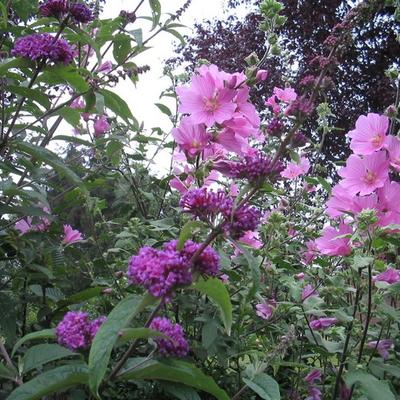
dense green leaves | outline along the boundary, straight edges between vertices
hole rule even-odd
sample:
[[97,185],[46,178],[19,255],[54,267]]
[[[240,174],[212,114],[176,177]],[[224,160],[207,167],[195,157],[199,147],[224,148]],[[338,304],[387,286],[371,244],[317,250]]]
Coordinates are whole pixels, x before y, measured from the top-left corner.
[[181,383],[209,393],[219,400],[228,400],[229,398],[225,391],[218,387],[214,380],[206,375],[198,368],[191,364],[183,361],[171,360],[163,362],[141,358],[135,358],[128,361],[126,368],[120,373],[119,380],[141,379],[162,380]]

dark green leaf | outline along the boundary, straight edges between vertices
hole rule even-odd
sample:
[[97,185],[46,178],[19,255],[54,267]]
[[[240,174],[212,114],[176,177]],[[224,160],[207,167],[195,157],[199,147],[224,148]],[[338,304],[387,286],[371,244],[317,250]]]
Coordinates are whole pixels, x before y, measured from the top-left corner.
[[147,328],[128,328],[120,330],[122,331],[118,339],[119,344],[121,344],[129,341],[133,339],[147,339],[157,337],[161,337],[165,339],[169,339],[170,341],[169,337],[157,331]]
[[126,60],[132,48],[131,43],[131,37],[125,34],[119,34],[115,36],[114,40],[113,55],[118,64],[123,64]]
[[193,221],[188,221],[183,227],[180,233],[178,240],[177,249],[180,250],[182,249],[185,243],[188,239],[192,238],[195,233],[199,232],[202,227],[204,227],[204,223],[203,223],[199,221],[195,221],[191,220]]
[[104,97],[105,106],[114,112],[118,116],[122,118],[129,123],[129,119],[133,119],[133,116],[127,104],[121,97],[114,93],[105,89],[98,90]]
[[17,58],[13,59],[10,59],[12,60],[6,62],[0,63],[0,76],[2,76],[7,73],[10,69],[14,68],[29,67],[34,67],[35,64],[30,60],[28,60],[24,58]]
[[169,28],[165,30],[174,36],[178,39],[179,39],[181,45],[183,46],[187,43],[186,42],[184,38],[179,32],[174,29]]
[[30,333],[18,340],[14,347],[12,351],[12,357],[18,349],[20,347],[26,342],[31,340],[46,339],[56,339],[56,335],[54,329],[47,329],[39,331]]
[[52,115],[59,115],[63,117],[72,127],[76,127],[79,125],[80,121],[80,112],[77,110],[72,108],[66,107],[64,107],[59,110]]
[[162,389],[167,393],[171,395],[180,400],[201,400],[200,396],[198,394],[193,388],[175,383],[163,382],[161,385]]
[[170,117],[172,114],[172,113],[168,107],[163,104],[159,103],[155,103],[155,105],[159,108],[162,113]]
[[26,87],[20,86],[9,86],[8,89],[12,92],[21,96],[29,99],[38,103],[44,107],[44,108],[49,109],[51,104],[48,97],[39,90],[31,89]]

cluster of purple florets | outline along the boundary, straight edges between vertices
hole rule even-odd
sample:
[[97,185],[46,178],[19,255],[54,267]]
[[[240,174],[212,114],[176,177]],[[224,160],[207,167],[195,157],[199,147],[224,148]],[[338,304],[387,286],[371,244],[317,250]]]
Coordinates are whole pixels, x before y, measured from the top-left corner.
[[156,338],[154,339],[157,344],[159,353],[164,356],[184,357],[188,354],[189,348],[188,344],[184,336],[183,328],[178,324],[173,324],[169,319],[161,317],[157,317],[151,322],[150,328],[158,331],[169,337],[171,340],[166,339],[162,338]]
[[74,21],[78,23],[87,23],[93,20],[93,14],[91,10],[85,5],[80,3],[75,3],[70,5],[67,0],[48,0],[39,6],[39,11],[42,16],[49,17],[54,17],[60,19],[67,15],[68,11]]
[[91,321],[89,318],[88,313],[77,311],[71,311],[64,315],[63,319],[56,328],[56,333],[59,344],[73,351],[80,349],[86,349],[91,346],[92,341],[101,325],[107,318],[103,316]]
[[51,35],[47,33],[42,33],[38,34],[34,34],[23,37],[16,40],[14,47],[11,53],[14,56],[18,56],[27,58],[33,61],[44,60],[48,60],[55,63],[62,63],[66,65],[72,62],[74,56],[74,52],[72,48],[66,40],[60,38],[56,39]]
[[276,118],[275,118],[271,120],[267,126],[267,132],[270,136],[279,137],[281,136],[284,129],[284,125],[282,121],[280,119]]
[[231,169],[230,174],[235,178],[246,179],[250,182],[255,183],[260,183],[268,177],[271,179],[278,175],[284,168],[283,164],[279,161],[274,163],[272,159],[268,157],[261,152],[257,152],[254,154],[245,156],[240,162],[234,163],[231,164]]
[[209,222],[215,222],[215,218],[219,215],[225,218],[223,225],[224,231],[230,234],[233,238],[237,238],[243,235],[247,230],[255,230],[259,224],[262,215],[260,210],[254,206],[244,205],[236,207],[234,199],[222,191],[214,192],[205,188],[200,189],[193,189],[186,192],[182,197],[180,204],[184,211],[191,213],[200,219]]
[[149,247],[145,247],[141,248],[138,254],[130,258],[128,269],[128,276],[131,284],[136,284],[143,285],[154,297],[168,297],[176,287],[188,285],[192,282],[192,272],[196,270],[202,273],[215,276],[219,269],[219,257],[213,248],[208,247],[203,251],[192,266],[191,260],[192,256],[196,252],[200,245],[191,241],[187,241],[182,250],[177,250],[177,241],[172,241],[165,244],[162,249],[156,249]]

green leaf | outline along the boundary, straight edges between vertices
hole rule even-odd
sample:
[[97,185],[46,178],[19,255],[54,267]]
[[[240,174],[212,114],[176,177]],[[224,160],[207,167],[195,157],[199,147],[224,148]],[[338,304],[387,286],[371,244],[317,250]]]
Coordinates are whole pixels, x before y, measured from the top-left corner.
[[63,117],[72,127],[76,127],[79,125],[80,121],[80,117],[81,115],[79,111],[75,109],[67,107],[64,107],[52,114],[55,115],[59,115]]
[[121,97],[114,93],[105,89],[98,90],[104,97],[105,106],[114,112],[118,116],[122,118],[127,122],[129,122],[129,119],[133,119],[133,116],[127,104]]
[[72,304],[76,304],[81,303],[95,297],[99,296],[104,288],[100,286],[96,286],[98,287],[91,287],[83,290],[62,300],[58,303],[58,307],[61,308]]
[[120,344],[125,343],[133,339],[147,339],[157,337],[161,337],[168,340],[172,340],[167,336],[158,331],[152,329],[146,328],[142,327],[144,328],[130,328],[122,329],[118,339],[118,343]]
[[128,360],[125,370],[118,376],[118,380],[144,379],[157,380],[163,380],[180,383],[187,385],[206,392],[212,395],[219,400],[229,400],[227,393],[218,386],[212,378],[204,374],[200,369],[189,363],[176,360],[170,360],[161,362],[144,358],[136,358]]
[[174,29],[169,28],[165,31],[171,34],[179,40],[182,46],[183,46],[187,43],[186,42],[184,38],[179,32]]
[[113,43],[114,43],[113,48],[113,55],[118,64],[123,64],[126,60],[132,48],[131,43],[131,37],[125,34],[116,34]]
[[1,363],[0,364],[0,377],[5,379],[14,380],[17,374],[17,372],[9,367]]
[[85,79],[81,76],[75,68],[70,66],[57,65],[55,66],[50,66],[46,67],[45,71],[39,77],[38,81],[42,81],[46,82],[50,84],[67,83],[79,92],[83,93],[89,90],[89,86]]
[[58,136],[54,136],[52,140],[54,141],[56,140],[60,140],[75,144],[82,145],[89,147],[93,147],[93,144],[90,142],[74,136],[60,135],[56,135]]
[[15,353],[18,349],[20,347],[26,342],[31,340],[46,339],[56,339],[55,329],[46,329],[39,331],[30,333],[26,335],[17,341],[17,342],[14,346],[11,356],[14,356]]
[[208,296],[215,302],[220,309],[221,313],[221,317],[225,327],[227,334],[230,335],[232,323],[232,306],[227,288],[218,278],[210,278],[206,280],[201,279],[191,286],[195,289]]
[[112,350],[118,339],[121,329],[125,328],[132,319],[147,306],[155,302],[155,298],[148,295],[143,298],[133,295],[131,295],[122,300],[111,312],[108,316],[106,321],[101,326],[94,339],[90,350],[89,359],[89,386],[94,395],[98,397],[98,389],[105,375],[111,354]]
[[26,373],[33,369],[38,368],[47,363],[53,361],[68,357],[74,356],[75,357],[80,355],[71,351],[57,344],[39,344],[28,349],[24,356],[23,361],[23,369],[24,373]]
[[163,104],[159,103],[155,103],[155,105],[159,108],[162,113],[170,117],[172,114],[172,113],[168,107]]
[[345,382],[347,387],[351,387],[358,384],[363,392],[369,400],[383,399],[388,400],[395,400],[395,396],[390,389],[388,382],[378,379],[372,375],[363,371],[359,371],[355,370],[346,374],[344,377]]
[[245,378],[243,380],[249,388],[259,395],[262,399],[267,400],[280,400],[281,396],[280,395],[279,386],[277,382],[273,378],[268,375],[264,373],[260,373],[252,380]]
[[151,31],[152,30],[158,25],[161,17],[161,5],[159,0],[149,0],[150,5],[152,13],[152,22],[153,22]]
[[39,146],[34,145],[30,143],[21,141],[14,141],[13,145],[17,151],[18,150],[28,154],[32,156],[36,159],[45,163],[49,165],[60,174],[75,184],[81,185],[82,183],[81,179],[68,167],[64,163],[57,155],[49,150]]
[[39,90],[31,89],[26,87],[20,86],[8,86],[8,90],[23,97],[27,98],[42,105],[45,109],[49,109],[51,104],[49,98]]
[[29,67],[33,67],[36,65],[30,60],[28,60],[24,58],[17,58],[13,59],[10,59],[12,60],[6,62],[0,63],[0,76],[2,76],[6,74],[9,70],[13,68]]
[[7,400],[39,400],[46,396],[59,391],[63,391],[72,386],[82,384],[87,384],[88,374],[87,365],[81,364],[79,365],[65,365],[43,373],[30,381],[20,386],[11,393]]
[[161,385],[162,389],[167,393],[171,395],[180,400],[201,400],[201,399],[197,392],[192,388],[184,385],[180,385],[176,383],[163,382]]
[[136,42],[138,47],[141,47],[143,44],[143,33],[141,28],[129,31],[129,33],[131,33],[134,38]]
[[195,221],[191,220],[193,221],[188,221],[183,227],[180,233],[178,240],[177,249],[180,250],[182,249],[186,241],[191,238],[195,233],[199,232],[202,227],[204,227],[204,223],[203,223],[199,221]]
[[13,9],[16,13],[23,21],[27,21],[30,15],[38,11],[37,10],[38,0],[13,0],[12,3],[12,7]]
[[374,258],[369,256],[355,255],[351,267],[357,271],[360,269],[366,268],[369,265],[373,263],[374,259]]

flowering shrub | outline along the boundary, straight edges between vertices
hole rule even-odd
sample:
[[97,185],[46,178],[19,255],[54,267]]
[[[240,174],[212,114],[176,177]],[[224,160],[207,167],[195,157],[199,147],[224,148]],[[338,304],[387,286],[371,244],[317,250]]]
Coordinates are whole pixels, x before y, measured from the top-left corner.
[[[268,75],[263,63],[278,54],[279,38],[276,29],[283,25],[282,4],[274,0],[262,1],[260,12],[264,22],[259,26],[273,46],[262,58],[249,54],[246,70],[229,73],[204,62],[190,78],[166,71],[172,86],[161,96],[175,101],[175,115],[166,104],[157,103],[159,110],[170,117],[172,138],[159,127],[149,131],[133,115],[127,103],[113,89],[120,80],[136,82],[148,68],[132,61],[154,37],[166,31],[180,38],[177,21],[190,2],[164,21],[159,0],[150,0],[151,16],[142,19],[153,23],[147,40],[142,29],[133,29],[143,2],[132,12],[124,10],[116,19],[100,20],[99,9],[83,2],[48,0],[26,11],[7,3],[5,8],[15,29],[0,34],[7,58],[0,65],[2,93],[1,169],[2,209],[0,297],[2,301],[1,338],[0,342],[2,393],[10,400],[56,398],[63,392],[67,398],[123,398],[312,399],[394,399],[399,390],[398,329],[400,318],[396,309],[400,285],[398,251],[400,220],[398,171],[399,163],[397,103],[386,114],[380,110],[359,116],[354,129],[347,133],[353,153],[338,170],[339,182],[325,180],[322,165],[310,162],[311,154],[317,161],[326,135],[334,133],[334,118],[324,96],[324,83],[332,60],[362,19],[359,14],[366,8],[358,6],[349,12],[341,29],[334,32],[318,78],[298,94],[289,83],[266,94],[264,114],[260,117],[251,101],[251,93]],[[147,171],[156,154],[173,150],[169,175],[160,179]],[[316,117],[321,130],[321,143],[309,143],[304,134],[308,121]],[[59,134],[61,121],[71,126],[71,134]],[[66,143],[62,150],[54,150],[59,142]]]

